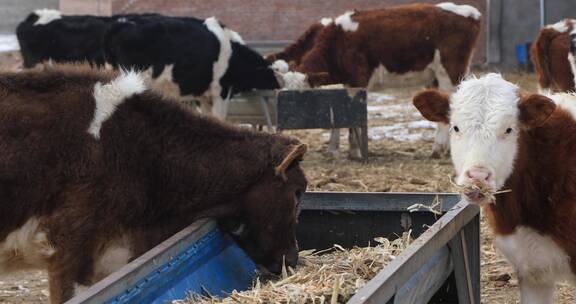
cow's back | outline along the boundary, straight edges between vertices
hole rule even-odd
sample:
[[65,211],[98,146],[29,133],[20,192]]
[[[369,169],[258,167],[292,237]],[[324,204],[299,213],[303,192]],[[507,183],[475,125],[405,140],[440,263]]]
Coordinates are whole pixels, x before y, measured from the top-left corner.
[[439,50],[448,53],[444,56],[456,57],[455,60],[467,62],[476,44],[480,30],[480,21],[474,18],[461,16],[452,12],[443,10],[432,4],[412,4],[383,9],[357,12],[352,15],[352,20],[360,24],[355,35],[350,35],[349,40],[367,50],[372,50],[369,60],[375,62],[383,62],[389,72],[402,73],[412,70],[420,70],[424,68],[432,61],[435,51]]
[[60,19],[54,20],[45,24],[35,24],[37,16],[33,13],[17,27],[17,34],[24,60],[24,64],[26,68],[32,67],[36,64],[44,61],[51,60],[58,63],[68,63],[87,62],[100,66],[104,66],[104,55],[101,48],[101,44],[109,22],[109,17],[91,16],[64,16]]
[[10,232],[32,216],[39,217],[43,214],[49,213],[58,207],[63,189],[70,183],[77,182],[94,173],[94,169],[98,167],[97,149],[86,131],[92,119],[94,111],[93,92],[94,84],[98,81],[106,81],[100,76],[84,73],[79,77],[69,77],[67,72],[45,71],[27,71],[0,75],[0,144],[3,151],[0,156],[0,222],[0,241]]
[[200,95],[205,92],[212,79],[212,65],[217,60],[219,52],[219,44],[216,38],[204,25],[202,20],[184,17],[146,16],[134,16],[120,19],[112,24],[104,40],[104,50],[107,61],[117,68],[142,70],[152,69],[152,78],[156,78],[161,75],[167,65],[172,65],[171,75],[166,75],[179,85],[180,95]]

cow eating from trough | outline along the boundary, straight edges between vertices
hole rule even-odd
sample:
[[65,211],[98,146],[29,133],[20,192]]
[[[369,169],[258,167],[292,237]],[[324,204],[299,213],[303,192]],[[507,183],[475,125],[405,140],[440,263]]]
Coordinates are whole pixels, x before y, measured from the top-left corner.
[[62,303],[73,296],[75,286],[90,286],[201,217],[240,219],[245,227],[239,238],[240,244],[257,264],[272,272],[280,272],[284,261],[291,266],[296,265],[298,249],[295,237],[298,203],[307,183],[299,163],[307,147],[294,139],[275,134],[259,133],[230,126],[214,119],[196,114],[176,101],[164,98],[146,89],[140,75],[134,73],[94,72],[85,67],[56,67],[42,71],[34,70],[0,75],[0,216],[0,273],[29,268],[47,269],[49,277],[51,303]]
[[[480,33],[480,12],[472,6],[455,4],[447,2],[435,5],[427,4],[410,4],[375,10],[348,12],[336,18],[326,18],[315,24],[297,41],[282,52],[268,56],[269,59],[289,61],[283,65],[289,65],[291,70],[283,75],[286,88],[316,87],[328,84],[342,84],[352,87],[368,87],[371,78],[377,74],[400,75],[415,72],[424,74],[424,84],[429,85],[437,82],[440,89],[449,93],[468,72],[470,61]],[[434,146],[433,155],[438,156],[446,152],[448,146],[447,139],[448,127],[440,122]],[[339,136],[336,129],[331,136],[330,152],[338,149]],[[351,157],[355,158],[359,156],[359,148],[350,150]],[[350,137],[351,149],[356,140]]]
[[[482,205],[489,223],[496,235],[495,245],[515,268],[518,274],[522,303],[553,303],[554,284],[561,280],[573,280],[576,272],[576,240],[570,232],[576,230],[576,135],[576,94],[560,94],[547,97],[539,94],[524,96],[519,94],[518,87],[506,81],[498,74],[489,74],[479,79],[471,78],[462,82],[451,97],[434,90],[423,91],[414,97],[414,104],[426,119],[450,124],[451,155],[457,176],[456,183],[463,187],[462,197],[471,203]],[[491,193],[500,190],[512,190],[505,193],[495,194],[495,201],[491,204]]]
[[224,26],[214,16],[205,20],[188,17],[151,16],[147,17],[130,16],[116,20],[112,25],[104,40],[104,51],[107,61],[115,67],[142,70],[151,70],[151,76],[156,87],[164,87],[163,92],[183,100],[200,100],[203,113],[211,113],[223,120],[226,116],[229,98],[238,93],[258,89],[268,90],[281,88],[279,82],[270,62],[255,51],[245,45],[239,34]]
[[566,19],[543,28],[540,32],[536,40],[532,45],[530,50],[530,54],[538,79],[540,91],[547,90],[554,92],[576,92],[576,20]]

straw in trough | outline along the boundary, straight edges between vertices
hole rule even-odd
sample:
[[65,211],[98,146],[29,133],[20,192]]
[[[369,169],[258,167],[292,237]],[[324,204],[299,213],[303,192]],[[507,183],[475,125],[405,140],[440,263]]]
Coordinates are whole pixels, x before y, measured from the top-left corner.
[[375,238],[376,245],[367,247],[355,247],[348,250],[336,244],[330,249],[316,252],[312,250],[300,251],[298,269],[287,269],[279,280],[262,283],[257,279],[252,289],[243,292],[233,291],[227,298],[221,299],[206,297],[191,296],[186,300],[174,301],[173,304],[196,303],[206,304],[229,303],[256,304],[265,303],[277,303],[281,304],[288,303],[344,303],[369,281],[404,249],[408,246],[411,241],[410,232],[393,241],[383,238]]

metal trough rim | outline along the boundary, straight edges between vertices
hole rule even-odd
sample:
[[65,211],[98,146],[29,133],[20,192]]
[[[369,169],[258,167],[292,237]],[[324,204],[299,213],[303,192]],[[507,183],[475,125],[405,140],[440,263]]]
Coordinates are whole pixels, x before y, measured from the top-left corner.
[[385,267],[346,303],[351,304],[380,303],[387,303],[406,282],[440,249],[447,244],[471,221],[479,214],[479,207],[461,201],[440,218],[426,231],[418,238],[395,259]]
[[439,211],[446,212],[455,206],[460,200],[460,195],[453,193],[436,193],[414,192],[319,192],[311,191],[313,192],[306,192],[301,203],[301,208],[308,210],[322,210],[329,209],[359,211],[391,211],[408,212],[407,208],[412,205],[418,203],[427,205],[432,203],[434,198],[437,197],[442,201]]

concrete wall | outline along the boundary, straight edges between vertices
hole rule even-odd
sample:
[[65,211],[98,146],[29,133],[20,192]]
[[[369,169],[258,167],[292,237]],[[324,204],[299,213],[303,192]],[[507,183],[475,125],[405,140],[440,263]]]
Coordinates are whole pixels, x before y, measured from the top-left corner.
[[28,14],[34,10],[42,8],[49,8],[58,9],[59,0],[0,0],[0,34],[13,34],[18,23],[22,21]]
[[[488,40],[488,44],[487,59],[489,64],[505,70],[517,68],[516,45],[529,43],[535,40],[539,32],[541,19],[540,16],[540,0],[489,0],[490,4],[489,13],[489,22],[487,22]],[[549,24],[554,23],[564,18],[576,18],[576,0],[545,0],[545,19],[544,24]]]

